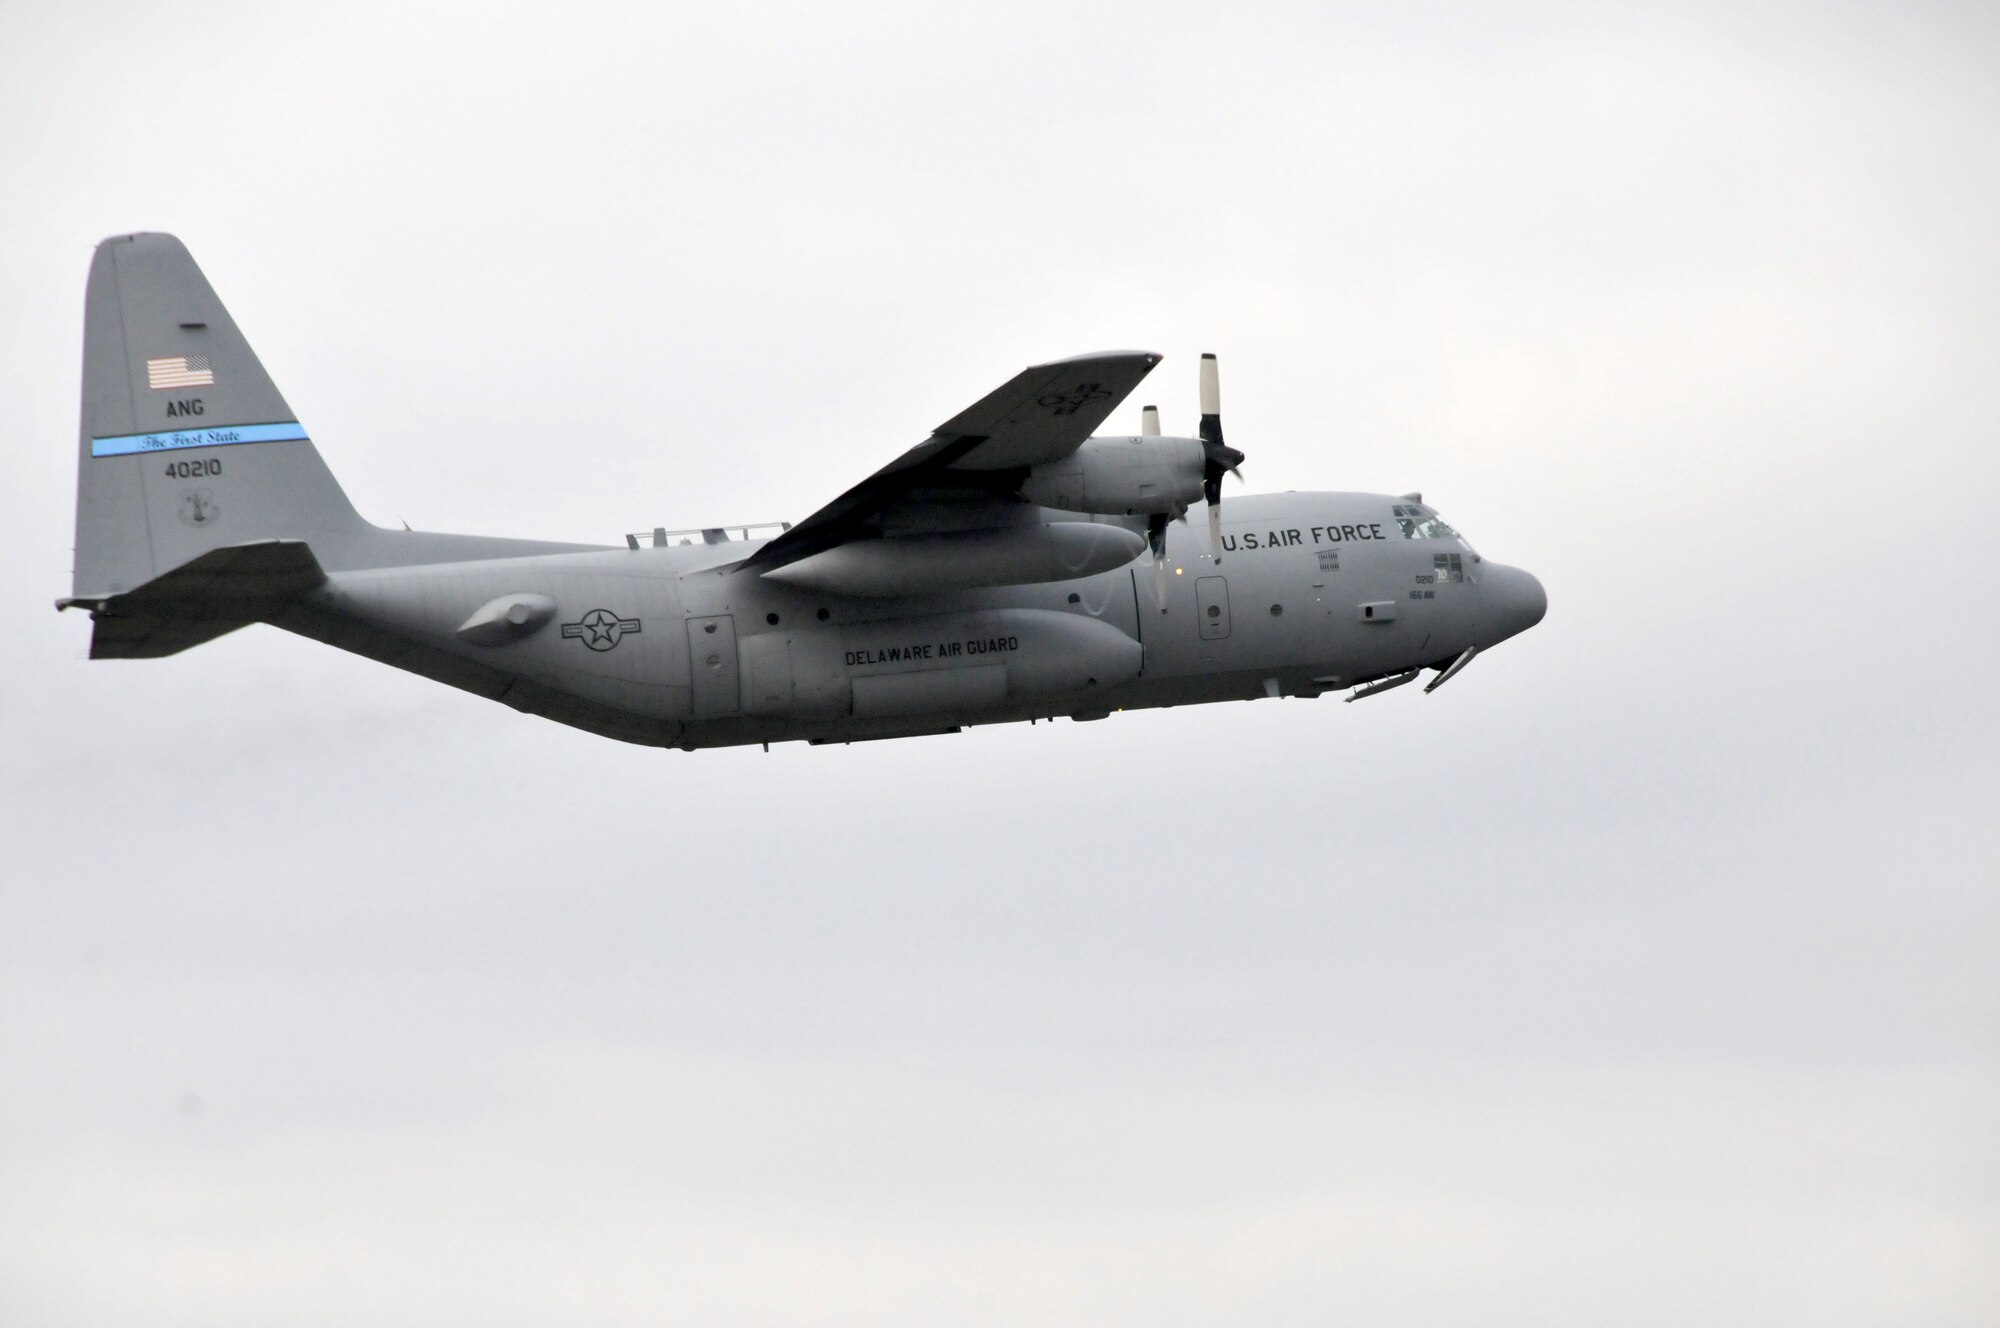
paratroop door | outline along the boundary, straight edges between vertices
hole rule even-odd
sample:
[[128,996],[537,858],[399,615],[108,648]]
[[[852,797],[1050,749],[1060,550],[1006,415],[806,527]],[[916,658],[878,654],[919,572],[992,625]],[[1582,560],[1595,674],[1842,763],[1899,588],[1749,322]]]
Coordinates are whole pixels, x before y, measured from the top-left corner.
[[776,715],[788,713],[793,707],[793,676],[789,635],[780,631],[754,634],[740,642],[744,712],[753,715]]
[[696,719],[735,715],[741,711],[741,689],[733,617],[729,615],[688,618],[687,625],[691,662],[692,712]]

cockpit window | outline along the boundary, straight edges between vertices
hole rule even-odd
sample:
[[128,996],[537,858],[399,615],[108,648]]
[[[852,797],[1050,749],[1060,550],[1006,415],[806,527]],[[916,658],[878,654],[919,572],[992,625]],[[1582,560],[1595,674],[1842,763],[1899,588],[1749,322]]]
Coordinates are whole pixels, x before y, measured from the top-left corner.
[[1393,514],[1405,539],[1428,539],[1456,537],[1458,533],[1432,510],[1425,506],[1414,504],[1399,504],[1394,506]]

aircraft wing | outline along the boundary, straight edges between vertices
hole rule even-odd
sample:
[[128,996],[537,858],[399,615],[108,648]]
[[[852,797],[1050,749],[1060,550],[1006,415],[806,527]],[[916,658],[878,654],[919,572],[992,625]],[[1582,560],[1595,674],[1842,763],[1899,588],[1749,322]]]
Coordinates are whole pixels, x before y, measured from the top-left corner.
[[1116,351],[1079,356],[1030,367],[936,429],[931,436],[762,547],[741,565],[744,570],[766,572],[856,539],[874,538],[888,524],[905,531],[964,524],[968,506],[1021,503],[1016,493],[1028,467],[1061,459],[1078,449],[1162,357],[1152,352]]

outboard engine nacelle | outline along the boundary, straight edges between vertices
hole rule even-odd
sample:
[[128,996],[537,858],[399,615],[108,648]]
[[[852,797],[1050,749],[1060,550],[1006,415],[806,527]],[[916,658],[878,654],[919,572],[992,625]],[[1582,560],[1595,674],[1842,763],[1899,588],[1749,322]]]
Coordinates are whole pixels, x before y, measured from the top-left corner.
[[1068,457],[1032,467],[1019,492],[1025,500],[1043,507],[1105,515],[1162,515],[1178,517],[1203,497],[1205,454],[1200,439],[1156,436],[1109,436],[1088,438]]

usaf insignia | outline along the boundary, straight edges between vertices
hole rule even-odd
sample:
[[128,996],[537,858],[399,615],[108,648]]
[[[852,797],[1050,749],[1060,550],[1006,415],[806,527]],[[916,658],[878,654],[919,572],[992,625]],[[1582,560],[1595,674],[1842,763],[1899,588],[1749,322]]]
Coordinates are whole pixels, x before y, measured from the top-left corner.
[[609,610],[599,608],[586,612],[579,621],[561,624],[561,636],[565,639],[581,639],[589,649],[600,652],[614,649],[624,635],[640,633],[642,623],[636,618],[620,618]]
[[1046,395],[1038,399],[1037,405],[1050,410],[1051,415],[1062,416],[1075,414],[1087,404],[1106,399],[1112,395],[1097,382],[1081,384],[1071,392]]

